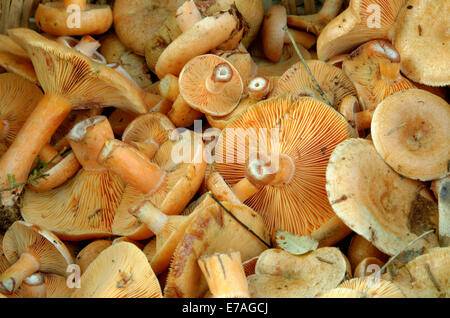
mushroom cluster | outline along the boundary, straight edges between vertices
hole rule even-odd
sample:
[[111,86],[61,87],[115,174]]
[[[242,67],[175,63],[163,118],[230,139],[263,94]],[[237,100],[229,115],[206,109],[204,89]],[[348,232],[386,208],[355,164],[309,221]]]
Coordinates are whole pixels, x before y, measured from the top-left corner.
[[306,0],[300,1],[214,0],[10,1],[0,3],[0,298],[365,298],[450,297],[450,184],[450,111],[449,0]]

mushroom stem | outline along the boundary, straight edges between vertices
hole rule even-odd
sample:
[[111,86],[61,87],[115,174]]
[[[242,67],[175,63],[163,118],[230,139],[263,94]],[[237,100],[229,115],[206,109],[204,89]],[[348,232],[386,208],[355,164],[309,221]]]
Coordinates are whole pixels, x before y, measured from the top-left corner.
[[209,256],[203,256],[198,259],[198,264],[208,284],[210,291],[215,298],[250,298],[247,281],[243,267],[240,254],[239,252],[233,252],[228,254],[219,254],[219,253]]
[[32,253],[25,252],[21,254],[20,258],[0,276],[0,292],[7,294],[11,294],[15,291],[21,286],[24,279],[38,271],[40,268],[40,261],[38,257]]
[[151,139],[148,139],[142,142],[130,142],[131,145],[135,147],[138,151],[145,155],[150,159],[152,159],[155,155],[159,149],[159,147],[158,143]]
[[247,178],[244,178],[232,186],[232,190],[233,192],[241,202],[244,202],[255,194],[259,191],[259,188],[252,184]]
[[126,182],[130,184],[143,193],[148,195],[158,190],[165,179],[166,173],[165,171],[155,164],[151,162],[141,153],[131,146],[118,140],[110,140],[112,141],[106,142],[98,158],[98,162],[121,177]]
[[276,159],[278,160],[276,163],[271,161],[259,159],[260,156],[257,157],[258,159],[253,159],[248,162],[247,167],[246,176],[250,183],[257,187],[258,186],[264,186],[269,184],[274,185],[281,185],[288,184],[291,180],[295,172],[295,165],[292,159],[288,156],[283,154],[279,154]]
[[190,1],[185,1],[184,4],[179,7],[176,13],[176,19],[178,26],[182,32],[184,32],[190,28],[196,23],[200,21],[202,18],[202,16],[195,3],[193,0],[188,0]]
[[257,76],[250,80],[250,81],[247,87],[248,91],[249,97],[256,100],[260,100],[264,98],[268,95],[272,88],[269,80],[266,78],[262,76]]
[[75,45],[74,49],[87,56],[92,57],[97,50],[101,46],[100,42],[96,40],[92,37],[89,35],[85,35],[87,36],[83,36],[81,40]]
[[79,7],[81,11],[84,11],[86,9],[87,1],[85,0],[64,0],[64,9],[70,9],[70,5],[71,6],[75,5]]
[[167,116],[173,123],[177,127],[188,127],[195,123],[193,122],[203,117],[203,113],[196,110],[189,106],[189,105],[184,99],[181,94],[179,94],[172,106],[171,110],[168,112]]
[[380,74],[383,80],[390,80],[394,81],[397,80],[401,80],[401,76],[400,69],[401,64],[399,63],[395,63],[388,61],[390,62],[378,62],[379,66]]
[[[316,37],[309,33],[293,29],[289,29],[293,37],[295,42],[301,45],[307,49],[310,49],[316,42]],[[287,44],[291,43],[290,39],[287,33],[286,32],[284,40],[284,43]]]
[[179,94],[179,90],[178,77],[175,76],[171,74],[166,74],[160,81],[158,85],[160,95],[169,100],[173,102],[176,100]]
[[105,170],[105,168],[96,161],[105,143],[106,142],[115,138],[111,127],[105,116],[96,116],[81,122],[74,126],[67,136],[71,147],[76,157],[84,169],[93,170]]
[[318,229],[311,234],[311,237],[315,239],[319,243],[319,247],[330,246],[335,244],[340,241],[347,236],[353,231],[345,225],[339,217],[335,215]]
[[[8,176],[14,176],[17,183],[25,182],[33,164],[36,156],[43,146],[47,144],[53,134],[72,109],[70,102],[66,98],[56,95],[45,95],[41,101],[32,112],[18,134],[16,138],[7,151],[0,159],[0,184],[3,188],[9,184]],[[2,192],[2,204],[8,206],[13,206],[17,198],[17,194],[12,195],[9,191],[9,194]]]
[[233,76],[233,71],[228,63],[219,63],[213,70],[210,77],[207,78],[206,84],[206,88],[210,93],[215,94],[220,94],[223,90],[227,83],[230,82]]
[[359,131],[370,128],[373,116],[375,109],[371,109],[369,110],[365,110],[354,114],[355,125]]
[[169,217],[157,208],[150,202],[150,201],[146,200],[133,209],[130,209],[129,213],[133,215],[137,218],[144,224],[154,233],[157,235],[162,232],[164,228],[168,223]]
[[47,298],[47,293],[45,280],[45,276],[42,272],[38,272],[31,275],[26,278],[25,279],[22,284],[23,296],[25,298]]
[[39,159],[45,162],[49,162],[51,161],[55,163],[59,162],[64,158],[62,158],[57,150],[49,144],[47,144],[43,146],[39,153]]

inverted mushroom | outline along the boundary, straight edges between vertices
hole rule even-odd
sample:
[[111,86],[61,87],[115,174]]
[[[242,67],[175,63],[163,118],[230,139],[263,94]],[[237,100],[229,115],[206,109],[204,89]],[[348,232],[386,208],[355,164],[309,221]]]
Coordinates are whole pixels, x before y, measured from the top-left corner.
[[3,239],[3,252],[12,265],[4,272],[0,276],[0,291],[5,293],[10,294],[17,290],[21,285],[23,280],[27,277],[37,272],[52,273],[64,276],[68,275],[66,271],[68,265],[73,263],[72,257],[62,241],[61,241],[52,233],[35,225],[21,221],[16,221],[7,231]]
[[417,89],[410,89],[391,95],[379,104],[373,115],[371,133],[375,148],[384,160],[398,173],[409,178],[424,181],[429,181],[445,177],[449,174],[450,146],[450,137],[447,130],[450,125],[450,108],[448,103],[443,99],[429,92]]

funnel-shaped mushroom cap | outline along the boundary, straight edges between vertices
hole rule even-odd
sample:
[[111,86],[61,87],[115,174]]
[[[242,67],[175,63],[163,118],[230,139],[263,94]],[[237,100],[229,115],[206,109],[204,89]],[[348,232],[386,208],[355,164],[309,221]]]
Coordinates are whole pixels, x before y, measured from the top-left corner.
[[147,113],[147,107],[144,101],[144,92],[138,88],[124,76],[108,66],[95,62],[88,57],[55,41],[50,40],[30,29],[9,29],[9,36],[27,51],[34,65],[39,82],[46,93],[51,94],[62,95],[69,99],[72,107],[76,109],[83,108],[112,106],[136,113]]
[[346,277],[346,272],[347,266],[345,257],[339,249],[334,247],[324,247],[303,255],[293,255],[281,249],[269,249],[260,254],[255,269],[255,274],[247,277],[251,297],[260,298],[280,297],[281,298],[305,298],[314,297],[320,294],[338,286]]
[[174,125],[166,115],[160,113],[152,112],[138,117],[129,124],[122,135],[122,141],[132,145],[151,159],[155,155],[157,151],[165,142],[169,140],[169,136],[172,131],[176,129]]
[[81,277],[81,288],[74,291],[71,298],[161,298],[162,294],[160,285],[156,276],[152,270],[144,253],[132,243],[124,242],[120,242],[104,250],[89,266],[85,272]]
[[[386,164],[376,151],[371,141],[364,139],[354,138],[345,141],[339,145],[331,155],[326,174],[327,187],[326,187],[330,202],[337,215],[347,226],[373,244],[381,251],[389,255],[393,255],[402,251],[413,240],[428,230],[437,228],[438,209],[431,195],[422,183],[400,176]],[[438,246],[437,238],[435,234],[430,234],[414,244],[414,248]]]
[[[65,1],[41,3],[36,9],[35,18],[37,26],[43,31],[48,34],[60,36],[76,36],[100,34],[105,33],[111,26],[113,22],[113,16],[111,7],[107,5],[87,4],[84,0],[85,8],[79,7],[79,11],[74,10],[70,6],[66,8]],[[76,19],[73,15],[77,15]]]
[[203,209],[189,225],[186,229],[185,233],[174,254],[168,276],[166,286],[164,290],[165,297],[172,298],[184,298],[201,297],[208,289],[208,285],[197,263],[199,257],[216,253],[226,253],[232,250],[240,252],[242,262],[258,255],[267,248],[261,241],[269,242],[269,235],[260,216],[247,206],[243,205],[234,205],[227,203],[222,204],[229,211],[241,222],[253,231],[253,234],[216,203]]
[[44,192],[27,191],[23,199],[22,215],[25,220],[45,227],[51,230],[61,237],[68,240],[82,240],[90,238],[103,237],[111,235],[111,227],[117,208],[120,204],[125,185],[119,177],[101,166],[97,162],[98,155],[105,142],[114,138],[112,130],[105,116],[96,116],[85,120],[75,125],[68,137],[77,158],[83,168],[71,179],[58,188]]
[[206,168],[206,162],[204,158],[204,144],[200,137],[196,135],[193,131],[187,130],[181,134],[179,139],[175,138],[164,143],[151,161],[160,167],[166,174],[164,180],[156,191],[150,194],[145,194],[140,191],[131,185],[127,185],[115,218],[112,226],[113,234],[127,236],[136,240],[148,238],[152,235],[148,228],[129,213],[129,209],[147,199],[151,201],[153,205],[166,214],[171,215],[175,215],[180,213],[194,196],[198,190],[203,180]]
[[263,216],[266,225],[272,234],[281,229],[299,235],[309,235],[332,217],[334,214],[328,201],[325,189],[325,174],[330,154],[339,143],[352,136],[353,130],[342,115],[331,107],[312,98],[303,98],[297,99],[291,96],[284,96],[265,100],[251,107],[237,118],[231,120],[220,136],[216,147],[214,167],[231,187],[246,176],[247,162],[257,151],[257,145],[273,158],[272,166],[280,163],[280,172],[285,173],[286,181],[282,184],[268,184],[249,199],[245,203]]
[[393,29],[397,15],[407,0],[351,0],[347,9],[340,14],[329,23],[323,30],[319,36],[317,42],[317,50],[318,58],[322,60],[326,60],[339,54],[348,52],[365,42],[376,39],[388,39],[392,38]]
[[362,297],[377,298],[404,298],[405,296],[396,284],[393,283],[386,280],[378,279],[378,280],[374,277],[367,277],[363,278],[356,278],[345,281],[337,287],[342,288],[348,289],[355,290],[360,292]]
[[10,73],[0,74],[0,157],[11,144],[22,126],[25,122],[28,116],[43,97],[41,90],[34,84],[20,76]]
[[444,297],[448,298],[450,293],[450,247],[441,248],[437,247],[432,249],[425,254],[417,257],[398,270],[394,277],[390,277],[389,273],[382,275],[382,279],[388,279],[398,286],[408,298],[433,298]]
[[[310,60],[306,62],[317,82],[334,108],[337,108],[343,98],[349,95],[356,95],[356,90],[352,83],[342,70],[336,67],[319,60]],[[270,95],[270,97],[278,96],[286,94],[292,94],[298,96],[309,96],[321,101],[324,101],[303,64],[301,63],[296,63],[283,74],[278,81],[278,85],[274,89]]]
[[[22,254],[32,255],[32,258],[37,261],[38,269],[33,272],[40,271],[40,272],[57,274],[63,276],[67,275],[66,269],[69,264],[73,264],[73,260],[69,251],[62,241],[57,238],[53,233],[37,226],[23,221],[15,221],[7,231],[3,239],[3,252],[11,265],[23,259],[21,257]],[[21,285],[21,281],[16,281],[17,276],[11,271],[15,266],[13,265],[1,275],[1,285],[10,291],[15,290]],[[23,271],[27,272],[28,268],[22,267]],[[12,285],[12,288],[7,287]]]
[[371,128],[372,139],[376,149],[383,159],[398,173],[409,178],[427,181],[442,178],[449,174],[450,146],[450,136],[449,132],[450,122],[450,106],[445,100],[424,90],[410,89],[389,96],[379,104],[374,113]]
[[84,273],[87,268],[94,259],[104,250],[112,245],[112,240],[104,240],[100,239],[92,242],[85,246],[77,255],[75,260],[77,265],[80,267],[80,273]]
[[344,60],[342,64],[342,68],[344,72],[352,81],[357,91],[360,102],[364,109],[373,109],[384,99],[388,96],[398,91],[409,89],[415,87],[412,83],[401,75],[400,70],[400,56],[396,49],[388,41],[382,40],[375,40],[364,44],[350,54],[348,59]]
[[409,78],[414,81],[431,86],[445,86],[450,84],[450,50],[448,46],[450,37],[448,14],[450,10],[450,3],[446,1],[420,0],[408,0],[398,15],[393,40],[394,45],[399,52],[402,58],[401,67],[402,72]]
[[193,108],[203,113],[215,116],[224,116],[232,112],[239,102],[242,96],[244,89],[244,85],[241,76],[234,66],[226,60],[218,56],[211,54],[205,54],[191,59],[184,67],[179,77],[179,85],[180,93],[188,104]]

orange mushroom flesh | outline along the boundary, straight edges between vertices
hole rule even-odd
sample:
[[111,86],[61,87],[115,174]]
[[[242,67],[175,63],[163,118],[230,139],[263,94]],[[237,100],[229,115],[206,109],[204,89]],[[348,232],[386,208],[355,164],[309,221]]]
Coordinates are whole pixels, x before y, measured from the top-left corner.
[[[394,255],[403,251],[411,241],[416,239],[425,232],[437,228],[438,209],[433,197],[422,183],[399,175],[389,167],[378,153],[370,140],[358,138],[351,138],[340,143],[335,149],[331,155],[326,173],[326,188],[330,203],[337,216],[350,228],[356,233],[362,236],[379,250],[388,255]],[[418,240],[410,249],[430,248],[438,245],[437,234],[428,234],[427,236]]]
[[179,77],[179,90],[184,99],[192,108],[203,113],[216,116],[224,116],[230,113],[238,104],[242,96],[244,88],[242,79],[237,70],[228,62],[224,59],[212,54],[206,54],[194,58],[185,65]]
[[315,34],[315,35],[319,35],[323,29],[331,20],[337,16],[343,4],[344,0],[326,0],[323,5],[321,9],[318,13],[300,16],[296,15],[287,15],[287,22],[288,26],[302,29]]
[[450,146],[450,138],[447,130],[450,125],[450,108],[448,103],[441,98],[427,91],[416,89],[411,89],[391,95],[378,105],[373,116],[371,132],[375,148],[388,165],[398,173],[409,178],[424,181],[429,181],[442,178],[449,174]]
[[92,238],[103,237],[111,235],[111,225],[115,216],[116,210],[120,203],[125,186],[124,182],[118,177],[97,163],[97,158],[106,141],[111,140],[115,137],[105,116],[95,116],[75,125],[68,137],[71,146],[82,168],[75,177],[56,189],[44,192],[26,191],[23,200],[22,215],[25,220],[48,228],[64,239],[76,241]]
[[351,79],[357,91],[361,106],[363,110],[370,110],[376,108],[379,103],[388,96],[398,91],[409,89],[415,87],[410,81],[402,76],[400,72],[400,56],[396,49],[388,41],[382,40],[375,40],[364,44],[351,53],[348,59],[344,60],[342,64],[342,69],[347,76]]
[[[332,218],[334,214],[328,201],[325,189],[325,173],[329,155],[340,142],[353,136],[353,131],[347,122],[339,113],[329,106],[311,98],[303,98],[297,99],[292,96],[283,96],[262,101],[251,107],[247,111],[231,121],[222,132],[216,150],[214,168],[232,186],[246,177],[251,183],[265,185],[245,203],[263,216],[266,225],[273,235],[279,229],[302,235],[308,235]],[[274,161],[269,164],[260,164],[264,157],[249,160],[250,155],[257,158],[252,147],[256,147],[256,142],[265,143],[263,155]],[[273,170],[278,161],[279,171]]]
[[[332,57],[343,53],[347,53],[362,44],[371,40],[380,39],[388,40],[392,39],[395,24],[397,16],[407,0],[351,0],[346,10],[341,13],[325,26],[317,40],[317,52],[319,60],[327,60]],[[377,19],[374,19],[374,14],[376,14]]]
[[210,292],[211,292],[214,298],[250,298],[246,277],[239,252],[229,252],[231,253],[223,254],[217,253],[208,256],[204,255],[198,259],[198,264],[208,284]]
[[[46,94],[30,115],[10,147],[0,160],[0,183],[8,184],[8,175],[13,176],[18,183],[26,181],[30,169],[38,152],[48,141],[73,108],[91,108],[111,105],[138,113],[146,113],[148,105],[144,103],[143,92],[137,88],[121,75],[104,65],[94,62],[85,56],[54,41],[48,39],[29,29],[15,29],[9,31],[10,36],[27,50],[30,56],[37,73],[40,82]],[[2,204],[7,210],[15,206],[21,192],[22,187],[13,192],[2,193]],[[21,158],[20,162],[16,160],[17,156]]]
[[[59,36],[76,36],[100,34],[105,33],[111,26],[113,22],[113,15],[110,6],[105,5],[87,4],[87,0],[64,0],[64,1],[41,3],[37,8],[34,16],[38,27],[43,31],[49,34]],[[72,16],[74,12],[78,13],[79,20],[74,20]]]
[[164,115],[160,113],[149,113],[138,117],[129,124],[122,136],[122,141],[132,145],[150,159],[152,159],[162,144],[169,140],[169,136],[172,131],[176,129],[172,122]]
[[[310,60],[306,62],[314,77],[329,101],[337,109],[343,97],[350,95],[356,95],[355,87],[343,71],[338,68],[318,60]],[[283,74],[280,78],[277,85],[269,96],[272,97],[287,94],[293,94],[299,96],[309,96],[324,102],[324,100],[310,76],[302,63],[296,63]]]
[[53,273],[65,276],[67,266],[73,263],[72,257],[62,241],[59,240],[54,234],[35,225],[21,221],[16,221],[7,231],[3,239],[3,251],[8,260],[13,265],[0,275],[0,291],[7,294],[11,294],[19,288],[25,278],[39,271]]
[[112,245],[99,254],[97,258],[91,263],[81,277],[81,288],[75,290],[70,297],[74,298],[162,298],[161,287],[157,278],[152,270],[144,253],[132,243],[123,242]]

